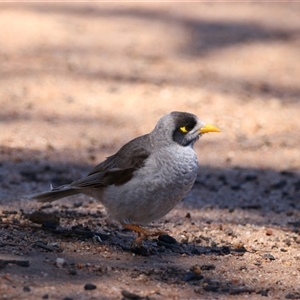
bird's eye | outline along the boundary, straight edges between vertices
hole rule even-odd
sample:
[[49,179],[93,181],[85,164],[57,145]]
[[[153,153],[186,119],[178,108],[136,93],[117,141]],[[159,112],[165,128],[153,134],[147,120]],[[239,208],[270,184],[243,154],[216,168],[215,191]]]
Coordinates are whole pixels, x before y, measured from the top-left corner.
[[183,133],[187,133],[188,131],[186,127],[187,126],[182,126],[181,128],[180,126],[180,131]]

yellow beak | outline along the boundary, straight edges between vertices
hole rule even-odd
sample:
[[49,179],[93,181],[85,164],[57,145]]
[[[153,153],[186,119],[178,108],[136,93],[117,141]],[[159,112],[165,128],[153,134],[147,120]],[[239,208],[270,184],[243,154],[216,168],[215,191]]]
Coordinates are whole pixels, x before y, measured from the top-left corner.
[[199,131],[201,134],[211,132],[220,132],[220,129],[215,126],[207,124],[205,125],[199,129]]

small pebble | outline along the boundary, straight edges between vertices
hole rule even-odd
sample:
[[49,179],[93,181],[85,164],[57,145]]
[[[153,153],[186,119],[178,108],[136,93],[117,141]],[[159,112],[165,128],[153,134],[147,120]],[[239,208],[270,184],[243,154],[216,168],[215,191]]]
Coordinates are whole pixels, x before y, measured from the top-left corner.
[[184,276],[183,280],[186,282],[193,281],[198,281],[204,278],[205,277],[199,274],[194,273],[196,272],[187,272]]
[[137,300],[143,299],[144,298],[138,295],[125,290],[122,290],[121,292],[122,296],[126,299]]
[[175,244],[177,243],[176,239],[170,236],[171,235],[164,234],[162,236],[161,234],[158,238],[159,241],[161,241],[165,243],[171,244]]
[[270,260],[275,260],[275,258],[272,254],[266,253],[268,254],[264,254],[263,257]]
[[215,265],[211,264],[204,264],[200,266],[201,270],[214,270],[216,268]]
[[23,289],[24,292],[30,292],[31,291],[30,287],[26,286],[24,286]]
[[285,296],[286,299],[300,299],[300,293],[292,293],[294,294],[290,293]]
[[87,283],[86,285],[85,283],[84,289],[87,290],[93,290],[97,288],[97,286],[91,283]]
[[200,287],[195,287],[194,290],[194,292],[198,294],[202,294],[203,293],[203,289]]
[[269,289],[265,289],[267,290],[261,290],[256,293],[262,295],[260,296],[268,297]]
[[57,258],[55,264],[58,268],[62,269],[67,264],[65,259],[61,258]]
[[225,234],[229,236],[233,236],[234,234],[233,229],[231,228],[226,228],[224,232],[225,232]]
[[190,270],[191,271],[195,273],[196,275],[200,275],[201,273],[201,267],[199,265],[195,265],[191,267]]
[[41,298],[44,299],[49,299],[49,295],[47,294],[46,294]]
[[287,183],[287,181],[285,180],[281,180],[276,182],[275,181],[272,185],[271,183],[271,188],[274,189],[279,189],[284,187]]
[[70,269],[68,272],[69,275],[73,275],[73,276],[77,275],[77,271],[73,269]]
[[47,213],[39,211],[35,211],[27,216],[28,219],[32,222],[37,224],[41,224],[45,227],[54,228],[54,229],[59,225],[60,221],[59,217],[55,214],[51,213]]
[[134,254],[144,256],[149,256],[149,253],[148,249],[142,246],[138,247],[136,247],[130,248],[130,251]]
[[247,181],[253,181],[257,179],[257,175],[253,173],[254,174],[250,173],[248,174],[246,174],[245,179]]
[[271,229],[267,229],[266,231],[266,235],[269,236],[273,235],[273,231]]

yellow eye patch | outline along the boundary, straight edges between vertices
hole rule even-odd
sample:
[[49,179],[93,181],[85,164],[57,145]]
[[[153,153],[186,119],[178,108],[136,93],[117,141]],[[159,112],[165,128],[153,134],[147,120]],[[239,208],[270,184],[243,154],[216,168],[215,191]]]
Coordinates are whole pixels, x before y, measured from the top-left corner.
[[185,126],[181,127],[180,126],[180,131],[184,133],[187,133],[188,131]]

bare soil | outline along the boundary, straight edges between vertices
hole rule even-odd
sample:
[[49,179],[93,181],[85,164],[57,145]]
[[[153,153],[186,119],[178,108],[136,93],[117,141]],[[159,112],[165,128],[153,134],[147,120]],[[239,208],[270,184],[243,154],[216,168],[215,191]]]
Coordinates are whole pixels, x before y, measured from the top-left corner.
[[[56,3],[0,4],[0,299],[265,299],[300,299],[300,117],[300,17],[300,3],[211,4],[91,3]],[[188,111],[196,114],[206,122],[219,126],[223,132],[204,136],[195,146],[199,161],[199,176],[192,191],[170,214],[150,226],[169,232],[167,236],[147,240],[139,250],[130,246],[136,234],[125,230],[111,220],[100,202],[84,196],[71,197],[46,205],[27,200],[25,196],[49,189],[50,184],[56,186],[73,181],[88,173],[90,169],[132,138],[150,131],[161,116],[173,110]]]

